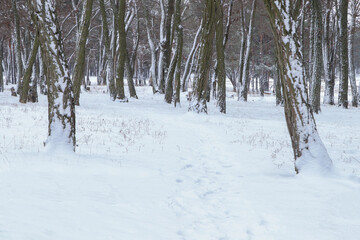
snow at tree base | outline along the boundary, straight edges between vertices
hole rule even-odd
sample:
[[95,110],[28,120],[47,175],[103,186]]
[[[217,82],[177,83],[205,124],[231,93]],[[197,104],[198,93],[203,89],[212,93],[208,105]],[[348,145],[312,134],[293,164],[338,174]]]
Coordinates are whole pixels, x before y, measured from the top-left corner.
[[55,154],[44,150],[43,143],[47,136],[47,108],[46,97],[41,95],[38,103],[25,105],[19,104],[16,98],[11,98],[9,88],[0,97],[0,239],[77,239],[190,239],[218,240],[223,239],[295,240],[299,239],[334,240],[342,239],[356,240],[360,234],[360,135],[360,111],[356,109],[345,109],[330,107],[323,107],[322,113],[316,116],[318,130],[334,164],[334,170],[326,175],[312,174],[295,174],[293,155],[282,108],[274,105],[275,97],[249,97],[249,103],[240,102],[228,97],[228,115],[219,114],[214,103],[208,105],[209,115],[200,115],[187,111],[187,102],[183,94],[181,109],[164,104],[162,95],[153,95],[150,87],[140,87],[136,89],[140,100],[130,99],[129,103],[112,102],[104,91],[106,87],[94,86],[89,93],[82,92],[81,105],[76,109],[77,119],[77,151],[73,153],[59,151]]

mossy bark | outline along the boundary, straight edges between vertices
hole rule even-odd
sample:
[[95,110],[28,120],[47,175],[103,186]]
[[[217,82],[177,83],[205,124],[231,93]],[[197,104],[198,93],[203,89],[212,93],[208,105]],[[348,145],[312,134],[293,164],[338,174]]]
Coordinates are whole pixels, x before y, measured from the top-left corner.
[[81,24],[79,32],[79,37],[76,48],[76,56],[74,69],[73,74],[73,80],[75,104],[79,106],[79,101],[81,88],[81,84],[83,83],[85,75],[85,61],[86,45],[88,38],[90,22],[92,14],[93,0],[87,0],[84,3],[84,10],[80,24]]
[[36,34],[32,49],[28,62],[24,75],[23,83],[22,88],[20,93],[20,97],[19,102],[22,103],[26,103],[28,100],[29,88],[34,65],[38,51],[40,42],[39,39],[38,34]]
[[202,32],[201,42],[201,46],[199,60],[199,69],[196,77],[194,83],[194,90],[189,110],[194,111],[198,113],[202,112],[207,113],[207,106],[208,84],[210,76],[210,70],[212,55],[212,48],[214,33],[215,7],[214,0],[205,0],[205,7],[203,17],[204,28]]

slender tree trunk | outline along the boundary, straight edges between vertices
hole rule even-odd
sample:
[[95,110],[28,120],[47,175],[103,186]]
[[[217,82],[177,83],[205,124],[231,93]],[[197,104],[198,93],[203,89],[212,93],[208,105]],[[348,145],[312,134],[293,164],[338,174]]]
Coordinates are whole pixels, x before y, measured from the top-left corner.
[[245,59],[244,61],[245,56],[246,42],[245,21],[245,12],[243,4],[243,0],[238,0],[240,1],[241,15],[241,29],[240,27],[241,36],[239,60],[239,77],[237,85],[237,91],[238,101],[240,98],[240,91],[242,82],[242,78],[244,66]]
[[16,64],[16,68],[17,70],[16,77],[18,85],[17,93],[21,92],[22,85],[23,69],[23,64],[21,46],[21,40],[20,23],[20,19],[17,8],[17,0],[12,0],[12,8],[14,17],[15,33],[15,42],[16,46],[15,48]]
[[312,64],[311,86],[310,97],[310,103],[312,107],[314,112],[317,113],[320,111],[320,103],[321,85],[321,81],[323,65],[322,44],[322,34],[323,30],[322,21],[322,15],[321,11],[322,9],[320,0],[313,0],[311,5],[313,10],[314,20],[313,29],[314,27],[313,50],[313,56],[314,60]]
[[104,0],[99,0],[100,11],[102,20],[102,26],[103,38],[107,60],[107,78],[110,97],[113,100],[115,100],[116,96],[115,78],[114,75],[114,61],[113,54],[111,50],[111,44],[109,30],[106,11],[105,6]]
[[225,62],[224,45],[227,41],[224,41],[223,30],[223,10],[221,0],[215,0],[215,11],[216,45],[217,60],[216,69],[216,75],[218,84],[217,99],[217,104],[219,108],[221,113],[226,113],[226,81]]
[[148,42],[150,49],[151,58],[150,77],[150,83],[152,87],[154,95],[157,91],[158,93],[158,86],[156,72],[156,62],[157,64],[156,57],[156,51],[154,41],[152,37],[152,33],[150,25],[150,15],[146,7],[145,8],[145,17],[146,27]]
[[191,49],[185,65],[185,68],[184,73],[182,79],[182,92],[185,92],[187,89],[188,76],[192,74],[191,73],[192,67],[191,69],[192,64],[191,64],[195,56],[196,50],[197,52],[198,43],[198,39],[202,29],[202,23],[201,23],[198,29],[194,39],[193,45]]
[[53,150],[57,149],[61,151],[68,149],[75,151],[76,142],[75,133],[75,110],[71,79],[70,78],[64,55],[64,48],[59,25],[56,14],[55,5],[55,0],[29,0],[29,4],[32,9],[33,20],[36,24],[38,32],[41,32],[39,39],[43,54],[44,60],[47,64],[46,73],[48,88],[48,112],[49,120],[48,137],[46,143],[47,148]]
[[31,53],[25,72],[24,76],[22,89],[21,89],[19,102],[21,103],[25,103],[28,101],[29,87],[33,71],[33,67],[36,60],[36,58],[38,51],[40,42],[39,39],[37,32],[35,38],[33,45],[33,47]]
[[92,13],[93,0],[86,0],[84,3],[80,29],[79,32],[79,36],[76,48],[76,56],[73,74],[75,104],[79,106],[79,102],[81,87],[81,85],[84,80],[85,74],[85,60],[86,44],[88,39],[89,29]]
[[256,5],[256,0],[253,0],[250,20],[248,33],[247,38],[246,50],[245,53],[243,70],[241,83],[240,86],[240,93],[239,100],[247,101],[248,88],[250,80],[249,74],[250,60],[250,53],[252,41],[253,23],[255,15]]
[[348,108],[348,73],[349,69],[348,54],[348,29],[347,31],[348,22],[347,18],[348,12],[348,0],[340,0],[339,10],[340,12],[340,34],[339,38],[340,50],[340,64],[341,76],[339,84],[339,96],[338,105],[343,107],[344,108]]
[[302,54],[300,51],[300,42],[296,32],[297,25],[295,19],[298,19],[300,12],[301,4],[293,5],[293,1],[283,0],[264,0],[265,5],[268,12],[277,50],[277,55],[279,63],[281,79],[283,86],[285,105],[285,115],[294,153],[295,161],[295,171],[298,173],[304,171],[324,170],[332,168],[332,162],[318,134],[314,117],[308,103],[307,86],[306,86],[301,62]]
[[4,39],[2,39],[4,38],[0,39],[0,92],[4,92],[4,86],[3,69],[3,55],[4,57],[3,50],[3,43]]
[[356,26],[357,8],[359,8],[359,6],[356,6],[356,2],[360,6],[360,2],[353,0],[351,3],[351,17],[349,35],[349,47],[348,51],[349,57],[349,73],[350,83],[352,95],[352,106],[357,108],[359,99],[358,98],[358,94],[356,84],[356,74],[355,70],[354,53],[355,32]]
[[[180,97],[181,79],[181,69],[182,61],[183,43],[183,29],[181,25],[180,24],[178,31],[178,46],[177,44],[178,57],[176,69],[175,74],[175,78],[176,92],[174,101],[174,105],[176,108],[177,104],[180,104]],[[181,0],[176,0],[179,1]]]
[[[326,5],[324,21],[323,32],[323,47],[322,45],[323,50],[324,74],[325,87],[324,98],[323,103],[325,104],[334,105],[334,86],[335,82],[333,78],[332,79],[332,74],[335,70],[334,59],[333,55],[334,55],[336,43],[335,45],[334,41],[334,37],[330,38],[330,18],[333,5],[333,0],[327,0]],[[336,26],[336,24],[333,25]],[[335,31],[335,29],[332,30]]]
[[121,100],[126,100],[124,89],[124,71],[127,53],[126,52],[126,38],[125,23],[125,19],[126,1],[124,0],[120,0],[118,19],[119,39],[119,55],[117,73],[116,84],[117,94],[117,98]]

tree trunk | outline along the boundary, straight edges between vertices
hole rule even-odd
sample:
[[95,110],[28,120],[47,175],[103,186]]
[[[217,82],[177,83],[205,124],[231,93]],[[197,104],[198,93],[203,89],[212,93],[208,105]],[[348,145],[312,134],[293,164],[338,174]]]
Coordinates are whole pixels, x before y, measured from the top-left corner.
[[314,117],[311,108],[308,104],[307,88],[304,77],[303,68],[301,63],[302,55],[300,51],[300,42],[296,32],[296,23],[295,19],[298,19],[299,11],[301,4],[293,5],[293,1],[281,0],[264,0],[265,5],[268,12],[277,50],[277,55],[280,68],[280,76],[282,81],[285,104],[285,115],[294,153],[295,163],[295,171],[298,173],[303,171],[326,170],[332,168],[332,162],[318,134]]
[[[356,0],[351,1],[351,17],[349,33],[349,47],[348,51],[349,57],[349,75],[351,88],[352,96],[352,106],[357,108],[358,104],[358,94],[356,84],[356,74],[355,70],[354,53],[354,44],[355,38],[356,22],[357,12]],[[360,2],[358,3],[357,3],[359,6]]]
[[102,21],[102,27],[103,37],[106,55],[107,57],[107,79],[110,96],[112,100],[115,100],[116,96],[116,91],[114,73],[114,60],[113,55],[111,49],[111,44],[109,30],[106,11],[105,6],[104,0],[99,0],[100,10]]
[[20,19],[17,8],[17,0],[12,0],[12,8],[14,17],[15,37],[15,42],[16,46],[15,48],[16,64],[17,74],[16,72],[16,77],[18,85],[17,93],[21,92],[22,85],[23,69],[23,64],[21,46],[21,42],[20,23]]
[[[323,47],[322,45],[323,50],[324,74],[325,87],[324,98],[323,103],[325,104],[334,105],[334,89],[335,81],[333,76],[335,71],[334,57],[335,53],[336,44],[334,41],[334,37],[330,37],[330,18],[333,5],[332,6],[333,0],[327,0],[324,20],[323,35]],[[334,32],[337,29],[333,29]],[[335,26],[337,24],[332,24]]]
[[56,14],[55,5],[55,0],[29,0],[30,6],[32,10],[33,21],[36,23],[38,32],[42,32],[39,39],[43,53],[44,61],[47,62],[46,74],[48,87],[48,114],[49,118],[48,137],[45,144],[49,150],[56,150],[63,151],[67,149],[75,151],[76,142],[75,133],[75,110],[71,79],[70,78],[64,55],[64,47]]
[[3,43],[4,39],[2,39],[4,38],[0,39],[0,92],[4,92],[4,86],[3,69]]
[[226,42],[223,35],[223,10],[221,0],[215,0],[215,11],[216,45],[217,60],[216,69],[216,75],[218,84],[217,99],[217,105],[221,113],[226,113],[226,82],[225,61],[224,46]]
[[253,24],[255,15],[256,5],[256,0],[253,0],[252,7],[251,15],[250,19],[249,28],[247,36],[247,40],[245,54],[244,59],[242,76],[240,84],[240,87],[239,92],[240,90],[239,100],[247,101],[248,88],[250,80],[249,74],[250,60],[250,53],[252,41]]
[[118,19],[119,42],[119,55],[117,73],[116,84],[117,94],[117,98],[123,101],[127,101],[124,90],[124,71],[127,53],[126,52],[126,39],[125,22],[125,17],[126,1],[124,0],[120,0]]
[[313,47],[312,46],[313,52],[313,56],[314,60],[310,66],[312,66],[311,84],[310,95],[310,103],[312,107],[314,112],[317,113],[320,111],[320,103],[321,85],[321,81],[323,65],[322,44],[322,34],[323,30],[322,21],[322,15],[321,11],[322,9],[320,0],[312,0],[312,5],[314,22],[313,26],[314,30]]
[[[167,76],[166,86],[165,97],[165,101],[170,104],[172,103],[173,96],[174,82],[174,75],[177,69],[178,71],[178,60],[181,59],[182,52],[180,54],[180,50],[182,51],[182,47],[183,41],[182,36],[181,15],[181,0],[176,0],[176,10],[174,19],[173,24],[174,25],[173,29],[175,29],[177,34],[177,44],[176,51],[172,59],[171,63],[169,67],[169,72]],[[179,70],[176,74],[180,74]],[[176,107],[176,102],[175,105]]]
[[86,44],[88,39],[90,20],[91,20],[92,12],[93,0],[87,0],[84,3],[80,29],[79,32],[79,37],[76,48],[76,56],[73,74],[74,92],[75,104],[79,106],[79,102],[81,87],[81,85],[84,80],[85,74],[85,58]]
[[196,78],[194,82],[194,90],[189,109],[190,111],[194,111],[198,113],[202,112],[207,113],[207,103],[208,85],[210,74],[210,70],[212,54],[212,47],[214,31],[214,25],[215,9],[214,0],[205,0],[205,7],[203,17],[204,28],[202,32],[201,45],[199,60],[199,69]]
[[193,45],[191,49],[185,65],[185,68],[182,79],[182,92],[185,92],[187,89],[187,84],[189,79],[189,75],[191,75],[192,65],[193,60],[198,47],[198,38],[201,32],[203,23],[201,23],[198,29],[194,39]]
[[36,60],[36,57],[37,55],[40,42],[39,39],[37,32],[35,38],[33,45],[33,47],[31,53],[25,72],[24,76],[22,89],[21,89],[19,102],[21,103],[25,103],[28,101],[29,87],[33,70],[33,67]]
[[[183,29],[181,25],[180,24],[178,31],[178,43],[177,47],[178,55],[177,65],[175,75],[176,95],[175,93],[174,105],[176,108],[177,104],[180,104],[180,97],[181,79],[181,69],[182,61],[183,43]],[[176,0],[179,1],[181,0]]]
[[348,12],[348,0],[340,0],[339,10],[340,12],[340,34],[339,38],[340,50],[340,66],[341,76],[339,84],[339,94],[338,105],[343,107],[344,108],[348,108],[348,72],[349,68],[348,57],[348,29],[347,31],[348,22],[347,18]]

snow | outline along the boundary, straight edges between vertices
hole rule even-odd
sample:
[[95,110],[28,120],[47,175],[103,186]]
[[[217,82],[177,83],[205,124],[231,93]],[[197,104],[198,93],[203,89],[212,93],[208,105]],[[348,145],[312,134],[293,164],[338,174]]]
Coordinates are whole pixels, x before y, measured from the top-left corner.
[[45,151],[43,144],[47,136],[47,104],[45,96],[40,95],[39,104],[18,104],[18,99],[10,96],[9,85],[0,96],[0,239],[56,239],[90,239],[203,240],[235,240],[239,239],[264,240],[301,240],[305,239],[328,240],[356,240],[360,234],[360,138],[360,109],[351,108],[347,110],[332,106],[322,106],[322,113],[315,116],[320,135],[334,164],[335,171],[326,175],[295,175],[293,156],[282,107],[276,107],[274,96],[268,96],[263,98],[250,96],[247,103],[227,98],[227,115],[219,114],[213,101],[208,106],[208,115],[188,112],[186,98],[182,95],[182,108],[176,108],[165,103],[162,95],[153,95],[151,87],[137,87],[138,100],[129,99],[129,103],[111,102],[104,87],[91,85],[91,92],[82,92],[80,106],[76,109],[77,119],[77,153]]

